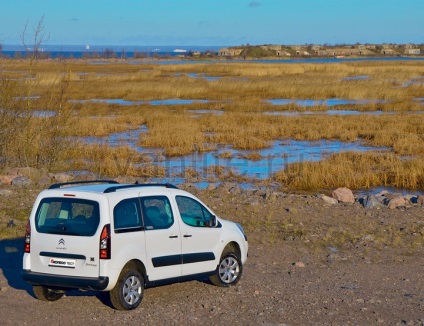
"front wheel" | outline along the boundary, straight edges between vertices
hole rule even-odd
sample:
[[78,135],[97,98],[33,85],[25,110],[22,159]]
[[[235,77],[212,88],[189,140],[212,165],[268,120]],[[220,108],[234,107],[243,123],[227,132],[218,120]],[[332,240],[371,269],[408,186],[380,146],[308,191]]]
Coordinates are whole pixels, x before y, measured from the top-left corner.
[[110,292],[110,299],[112,304],[116,309],[121,310],[129,310],[137,308],[141,302],[143,297],[144,287],[144,279],[142,275],[136,270],[125,268],[120,275],[117,283],[114,288]]
[[238,255],[231,251],[224,251],[222,255],[217,269],[214,274],[210,276],[210,280],[214,285],[223,287],[235,285],[241,277],[242,273],[242,264],[240,259]]
[[58,300],[62,297],[64,293],[62,292],[58,292],[43,286],[33,286],[33,291],[36,298],[43,301],[54,301]]

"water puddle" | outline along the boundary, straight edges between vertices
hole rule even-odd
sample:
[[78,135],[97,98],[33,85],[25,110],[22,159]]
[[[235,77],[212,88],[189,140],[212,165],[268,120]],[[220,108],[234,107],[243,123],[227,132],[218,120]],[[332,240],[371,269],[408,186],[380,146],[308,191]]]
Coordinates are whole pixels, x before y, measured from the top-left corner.
[[146,104],[155,106],[160,105],[187,105],[197,103],[208,103],[211,101],[209,100],[183,99],[165,99],[161,100],[143,101],[137,101],[118,99],[90,99],[86,100],[70,100],[71,103],[101,103],[121,105],[127,106],[130,105],[139,105]]
[[35,110],[31,112],[34,117],[43,118],[53,117],[57,115],[57,112],[52,110]]
[[304,115],[341,115],[345,116],[352,115],[370,115],[377,116],[382,115],[405,114],[423,114],[424,111],[367,111],[345,110],[328,110],[324,111],[267,111],[262,114],[274,116],[287,116],[296,117]]
[[209,100],[203,100],[185,99],[166,99],[162,100],[155,100],[147,102],[145,103],[152,105],[187,105],[197,103],[208,103],[211,101]]
[[128,145],[132,149],[139,151],[144,151],[142,147],[136,146],[141,133],[147,133],[148,129],[146,125],[142,125],[140,128],[123,132],[112,133],[108,136],[102,137],[96,137],[92,136],[88,137],[76,138],[82,141],[89,144],[105,144],[111,147],[115,147]]
[[221,77],[213,76],[209,76],[204,74],[194,73],[188,73],[187,76],[193,78],[206,79],[204,80],[211,81],[216,81],[221,79]]
[[273,105],[286,105],[293,104],[304,107],[319,106],[327,106],[329,107],[341,105],[361,105],[375,103],[386,103],[389,101],[383,100],[356,100],[342,99],[335,98],[331,99],[322,100],[302,99],[270,99],[265,101]]
[[360,75],[356,76],[349,76],[342,79],[343,80],[349,81],[350,80],[365,80],[369,79],[369,76],[363,75]]
[[196,110],[187,110],[187,112],[192,113],[191,117],[198,117],[202,115],[208,114],[215,115],[220,115],[224,114],[224,111],[222,110],[216,110],[210,109],[212,110],[202,109],[198,109]]
[[14,99],[20,101],[36,100],[40,99],[42,97],[38,96],[23,96],[19,97],[15,97]]
[[403,83],[400,87],[407,87],[411,85],[424,85],[424,76],[419,76],[421,77],[413,78]]
[[69,102],[74,103],[82,103],[80,104],[89,103],[104,103],[108,104],[127,105],[140,105],[144,103],[143,101],[134,101],[119,99],[88,99],[86,100],[69,100]]

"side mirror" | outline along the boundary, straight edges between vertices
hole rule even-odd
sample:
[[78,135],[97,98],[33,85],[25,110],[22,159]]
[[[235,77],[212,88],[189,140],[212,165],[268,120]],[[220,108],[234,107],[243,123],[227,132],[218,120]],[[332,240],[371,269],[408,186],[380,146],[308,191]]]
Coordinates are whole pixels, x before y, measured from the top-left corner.
[[216,227],[217,225],[217,221],[216,216],[212,215],[210,218],[209,225],[209,227]]

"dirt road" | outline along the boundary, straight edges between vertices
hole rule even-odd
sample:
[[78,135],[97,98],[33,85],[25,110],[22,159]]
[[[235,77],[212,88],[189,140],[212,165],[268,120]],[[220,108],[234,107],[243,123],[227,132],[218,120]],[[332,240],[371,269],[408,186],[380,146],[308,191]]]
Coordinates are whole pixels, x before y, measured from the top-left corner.
[[[422,255],[385,257],[382,261],[359,260],[354,257],[340,257],[333,262],[326,257],[287,247],[253,245],[250,252],[249,261],[245,267],[242,281],[234,288],[219,288],[202,281],[192,281],[146,289],[143,303],[137,310],[128,312],[115,311],[110,307],[106,295],[93,292],[71,292],[57,302],[46,303],[35,299],[30,287],[19,278],[21,251],[16,252],[14,248],[21,248],[22,239],[1,242],[0,309],[0,324],[5,325],[90,324],[128,324],[133,323],[151,325],[215,324],[258,325],[263,324],[312,325],[347,324],[360,325],[383,324],[397,324],[420,325],[424,323],[424,269]],[[298,265],[306,267],[293,266],[296,261]]]

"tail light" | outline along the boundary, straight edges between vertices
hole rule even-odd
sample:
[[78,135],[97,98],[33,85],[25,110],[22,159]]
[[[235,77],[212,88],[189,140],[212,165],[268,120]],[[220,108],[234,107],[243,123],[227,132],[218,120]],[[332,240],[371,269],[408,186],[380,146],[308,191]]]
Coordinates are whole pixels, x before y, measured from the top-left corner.
[[26,226],[25,238],[24,251],[26,253],[30,253],[30,249],[31,233],[31,226],[29,220]]
[[111,257],[111,242],[110,225],[108,224],[104,226],[102,231],[101,234],[99,248],[99,253],[100,259],[110,259]]

